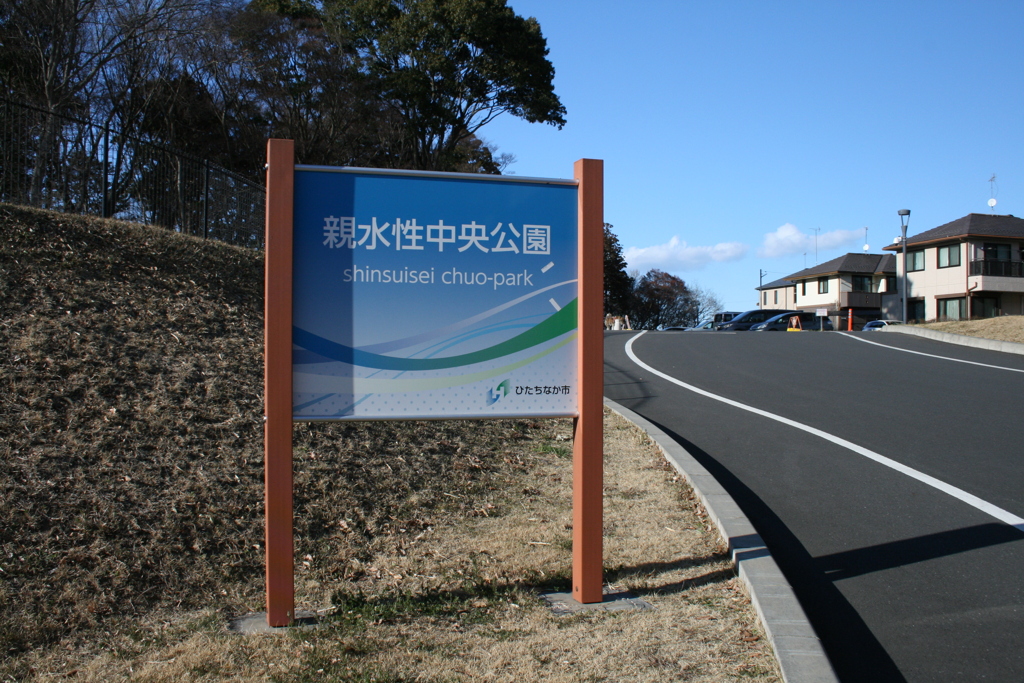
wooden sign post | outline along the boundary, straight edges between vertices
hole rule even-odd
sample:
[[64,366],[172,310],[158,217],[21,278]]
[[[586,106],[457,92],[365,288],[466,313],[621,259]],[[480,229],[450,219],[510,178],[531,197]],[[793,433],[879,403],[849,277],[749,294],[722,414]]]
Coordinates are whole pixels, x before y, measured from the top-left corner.
[[574,176],[579,182],[579,271],[578,414],[574,426],[573,463],[573,546],[572,595],[580,603],[597,603],[603,600],[603,293],[603,161],[586,159],[575,162]]
[[269,626],[287,626],[294,618],[292,436],[292,275],[294,163],[294,142],[290,140],[269,140],[268,147],[266,214],[265,288],[265,531],[267,618]]

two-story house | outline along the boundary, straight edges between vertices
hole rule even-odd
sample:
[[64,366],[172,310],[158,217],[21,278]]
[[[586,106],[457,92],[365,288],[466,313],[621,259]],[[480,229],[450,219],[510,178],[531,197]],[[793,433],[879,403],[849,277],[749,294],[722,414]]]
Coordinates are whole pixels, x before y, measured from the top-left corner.
[[[1010,215],[970,214],[962,218],[907,238],[906,250],[907,292],[907,316],[909,320],[953,320],[990,317],[1006,314],[1024,314],[1024,271],[1021,266],[1024,249],[1024,220]],[[902,316],[902,298],[903,266],[903,244],[892,244],[884,249],[896,252],[897,276],[897,290],[883,297],[883,309],[886,317],[898,319]]]
[[872,320],[882,316],[882,299],[885,294],[895,289],[896,267],[895,256],[887,254],[869,254],[849,253],[824,263],[803,270],[786,277],[792,286],[794,306],[797,310],[827,308],[838,330],[840,314],[844,315],[852,308],[855,319]]

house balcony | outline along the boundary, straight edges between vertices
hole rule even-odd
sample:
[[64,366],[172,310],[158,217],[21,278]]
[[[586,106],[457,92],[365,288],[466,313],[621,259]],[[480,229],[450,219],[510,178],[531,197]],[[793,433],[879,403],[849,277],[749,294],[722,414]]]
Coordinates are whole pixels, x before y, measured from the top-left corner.
[[969,275],[974,276],[986,275],[991,276],[1020,278],[1024,277],[1024,262],[1020,261],[1002,260],[972,260],[969,265]]
[[875,292],[867,292],[845,291],[840,293],[840,308],[858,308],[877,309],[881,307],[881,300],[882,294]]

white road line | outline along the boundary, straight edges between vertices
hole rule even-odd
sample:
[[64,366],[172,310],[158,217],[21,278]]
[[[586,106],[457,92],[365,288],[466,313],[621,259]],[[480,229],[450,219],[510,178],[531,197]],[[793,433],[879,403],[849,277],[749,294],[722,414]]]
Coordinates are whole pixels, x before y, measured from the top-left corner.
[[845,332],[840,332],[844,336],[859,341],[889,349],[919,355],[940,359],[986,367],[1014,372],[1024,373],[1024,370],[982,363],[932,354],[895,347],[880,343],[867,340],[861,337],[854,336]]
[[681,387],[700,395],[790,426],[821,438],[845,448],[945,493],[1019,530],[1024,531],[1024,519],[958,488],[849,441],[812,427],[795,421],[706,391],[661,372],[640,360],[633,351],[632,346],[635,340],[646,332],[642,332],[630,339],[625,346],[626,353],[634,363],[647,371]]

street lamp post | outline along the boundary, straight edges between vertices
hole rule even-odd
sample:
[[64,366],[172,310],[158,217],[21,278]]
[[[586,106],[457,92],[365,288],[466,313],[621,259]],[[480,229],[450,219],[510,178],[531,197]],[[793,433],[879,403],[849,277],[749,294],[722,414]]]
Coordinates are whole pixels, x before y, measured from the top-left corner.
[[902,209],[897,211],[901,221],[902,262],[902,322],[906,325],[908,321],[907,314],[907,250],[906,246],[907,236],[907,229],[909,221],[910,210]]

